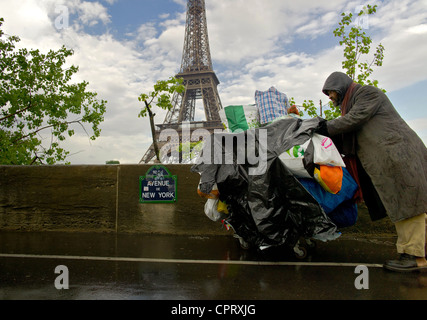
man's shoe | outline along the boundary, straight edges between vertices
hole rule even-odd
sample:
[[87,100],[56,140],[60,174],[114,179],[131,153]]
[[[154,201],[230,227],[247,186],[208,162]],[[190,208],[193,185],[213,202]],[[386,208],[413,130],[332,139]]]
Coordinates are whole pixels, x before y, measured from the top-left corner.
[[390,260],[386,261],[383,267],[388,270],[399,272],[412,272],[416,271],[427,270],[427,266],[421,267],[418,266],[415,256],[407,254],[401,254],[399,259],[397,260]]

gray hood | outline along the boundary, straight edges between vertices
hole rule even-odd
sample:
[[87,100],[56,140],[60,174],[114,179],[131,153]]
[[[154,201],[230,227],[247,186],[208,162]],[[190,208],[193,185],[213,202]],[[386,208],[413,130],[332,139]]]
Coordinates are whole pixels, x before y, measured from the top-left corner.
[[339,94],[339,99],[338,103],[340,106],[342,102],[346,92],[349,87],[353,81],[347,74],[340,72],[333,72],[326,80],[322,90],[324,94],[328,95],[327,91],[335,91]]

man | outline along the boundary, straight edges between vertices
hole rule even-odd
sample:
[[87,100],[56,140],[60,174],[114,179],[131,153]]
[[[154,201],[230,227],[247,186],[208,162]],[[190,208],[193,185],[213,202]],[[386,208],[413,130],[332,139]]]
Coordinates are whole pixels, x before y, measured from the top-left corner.
[[425,257],[427,197],[427,149],[422,141],[400,116],[384,93],[379,89],[372,86],[362,86],[353,82],[351,78],[341,72],[334,72],[327,79],[322,90],[333,102],[336,106],[340,106],[342,117],[329,121],[325,121],[319,131],[332,137],[345,156],[347,166],[354,176],[360,187],[363,199],[368,207],[372,220],[384,217],[386,213],[395,225],[398,237],[396,244],[400,259],[385,261],[384,268],[395,271],[418,271],[427,268],[427,262]]

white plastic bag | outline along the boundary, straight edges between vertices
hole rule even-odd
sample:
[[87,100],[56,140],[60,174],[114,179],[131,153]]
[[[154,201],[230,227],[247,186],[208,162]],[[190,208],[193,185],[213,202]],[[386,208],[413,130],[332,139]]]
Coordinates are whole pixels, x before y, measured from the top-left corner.
[[220,214],[217,210],[218,202],[220,200],[216,199],[208,199],[206,203],[205,202],[205,206],[204,210],[207,217],[213,221],[219,221],[221,218],[221,212]]
[[301,145],[296,145],[280,155],[279,154],[279,158],[282,162],[296,177],[303,178],[312,178],[307,171],[304,166],[303,161],[304,157],[304,153],[310,141],[309,139],[308,141]]
[[345,164],[338,150],[333,142],[331,138],[318,134],[314,134],[312,138],[313,145],[314,149],[313,161],[315,164],[324,165],[345,167]]

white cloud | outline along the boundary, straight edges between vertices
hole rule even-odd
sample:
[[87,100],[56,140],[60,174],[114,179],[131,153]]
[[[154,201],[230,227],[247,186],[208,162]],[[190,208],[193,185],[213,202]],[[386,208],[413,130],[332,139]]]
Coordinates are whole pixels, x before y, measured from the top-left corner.
[[337,20],[338,14],[337,10],[344,2],[339,0],[333,0],[326,3],[312,0],[294,1],[271,0],[267,1],[245,0],[237,0],[235,1],[217,1],[207,3],[207,11],[208,27],[212,52],[215,60],[223,63],[234,64],[272,53],[283,52],[283,47],[298,35],[309,39],[325,33]]
[[334,27],[339,19],[339,13],[335,11],[331,11],[321,15],[319,18],[314,15],[307,15],[308,21],[296,29],[296,34],[300,35],[306,38],[314,38],[318,36],[326,33],[330,31],[332,27]]
[[[326,3],[315,1],[298,1],[299,14],[295,17],[289,18],[295,11],[294,3],[269,1],[265,8],[268,13],[262,23],[252,18],[259,8],[246,1],[244,6],[238,1],[211,4],[211,16],[216,16],[213,25],[209,23],[209,32],[217,42],[211,51],[214,61],[227,64],[229,70],[235,65],[248,74],[244,76],[239,72],[225,72],[221,79],[234,78],[232,86],[222,89],[225,100],[232,96],[232,91],[241,88],[249,94],[256,87],[265,87],[271,84],[283,84],[285,90],[289,95],[297,97],[316,97],[322,86],[324,80],[329,73],[341,69],[342,48],[337,47],[314,53],[298,52],[287,52],[286,47],[287,35],[291,36],[297,34],[307,39],[314,39],[318,35],[330,33],[337,27],[340,19],[340,7],[344,6],[344,11],[355,13],[356,7],[362,3],[356,1],[345,3],[339,1]],[[427,35],[425,26],[422,22],[427,20],[427,7],[425,1],[392,1],[384,3],[377,2],[379,6],[375,15],[369,17],[370,28],[366,32],[373,35],[372,52],[380,42],[385,46],[384,67],[375,69],[374,77],[380,81],[380,85],[391,91],[407,86],[427,78],[427,67],[423,57],[427,51]],[[243,7],[238,25],[231,22],[236,13],[231,4]],[[232,25],[230,36],[221,35]],[[234,42],[233,32],[239,33],[239,38]],[[243,67],[238,64],[245,60]],[[239,101],[244,100],[237,94]],[[219,12],[226,12],[222,17]],[[246,85],[239,83],[244,80]],[[247,100],[253,99],[252,94]],[[231,83],[223,83],[224,86]]]
[[375,46],[381,42],[385,48],[385,54],[383,66],[375,69],[375,77],[379,80],[380,84],[389,91],[397,90],[413,84],[422,80],[427,79],[427,65],[423,63],[425,54],[427,51],[427,30],[426,26],[427,16],[427,1],[408,1],[391,1],[378,4],[377,14],[369,18],[370,29],[367,31],[378,34],[373,37]]
[[88,2],[84,1],[84,2],[77,3],[75,7],[79,13],[79,20],[85,25],[91,26],[96,25],[100,21],[105,24],[107,24],[111,21],[110,16],[107,11],[107,9],[98,2]]
[[25,0],[17,2],[6,1],[0,1],[1,9],[0,16],[6,19],[3,28],[6,34],[13,35],[17,35],[27,42],[27,39],[34,47],[36,38],[38,42],[43,43],[47,40],[48,42],[52,40],[54,43],[59,37],[55,36],[55,31],[46,9],[35,2],[31,0]]

